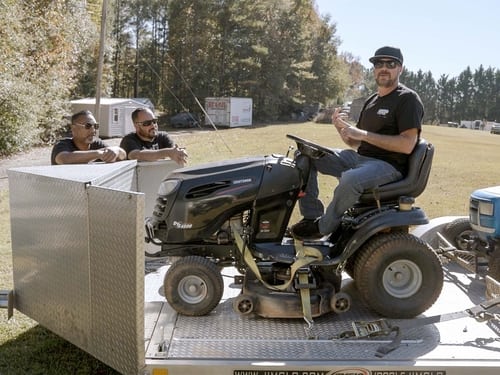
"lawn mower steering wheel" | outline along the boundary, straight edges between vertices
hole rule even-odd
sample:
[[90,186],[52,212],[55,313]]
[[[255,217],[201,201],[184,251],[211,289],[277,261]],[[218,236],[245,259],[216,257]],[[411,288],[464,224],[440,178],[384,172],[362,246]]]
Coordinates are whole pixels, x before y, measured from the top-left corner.
[[333,150],[317,144],[305,139],[295,136],[296,135],[286,134],[287,138],[294,140],[297,144],[297,148],[301,153],[310,157],[316,159],[320,158],[326,154],[333,154],[334,152]]

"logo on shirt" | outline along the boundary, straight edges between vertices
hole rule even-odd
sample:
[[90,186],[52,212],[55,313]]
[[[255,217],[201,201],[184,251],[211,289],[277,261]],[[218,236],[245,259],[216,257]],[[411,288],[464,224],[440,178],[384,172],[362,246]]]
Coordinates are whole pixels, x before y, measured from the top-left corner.
[[384,109],[382,108],[377,111],[377,115],[380,116],[384,117],[389,113],[389,109]]

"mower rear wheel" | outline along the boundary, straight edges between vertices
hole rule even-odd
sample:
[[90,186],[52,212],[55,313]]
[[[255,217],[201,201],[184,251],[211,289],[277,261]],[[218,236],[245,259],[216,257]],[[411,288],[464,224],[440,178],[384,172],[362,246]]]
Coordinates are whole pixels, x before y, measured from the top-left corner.
[[359,252],[354,265],[354,279],[362,299],[374,310],[387,317],[394,318],[410,318],[418,315],[432,306],[441,293],[443,282],[443,269],[439,258],[432,248],[425,242],[410,234],[401,232],[378,235],[367,242]]
[[167,300],[174,310],[181,314],[189,316],[200,316],[205,315],[212,311],[218,304],[222,298],[224,287],[222,276],[216,264],[205,258],[197,256],[188,256],[180,259],[173,264],[168,270],[165,276],[164,283],[164,291]]

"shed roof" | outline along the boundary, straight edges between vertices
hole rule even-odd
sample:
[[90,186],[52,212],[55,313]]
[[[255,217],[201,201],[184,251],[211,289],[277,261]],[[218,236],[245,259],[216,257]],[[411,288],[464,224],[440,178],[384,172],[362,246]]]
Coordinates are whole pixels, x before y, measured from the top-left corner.
[[[133,104],[138,106],[142,106],[145,104],[144,103],[133,99],[127,98],[101,98],[100,100],[100,104],[103,105],[112,105],[124,103]],[[73,104],[84,104],[95,105],[97,99],[92,97],[92,98],[87,98],[72,100],[71,103]]]

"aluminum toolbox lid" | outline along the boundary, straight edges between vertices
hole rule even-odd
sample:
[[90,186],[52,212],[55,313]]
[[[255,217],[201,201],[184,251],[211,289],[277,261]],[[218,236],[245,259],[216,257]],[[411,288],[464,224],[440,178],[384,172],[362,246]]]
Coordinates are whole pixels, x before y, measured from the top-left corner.
[[113,176],[135,168],[137,161],[133,160],[127,160],[114,163],[107,163],[75,164],[57,165],[39,166],[12,168],[7,171],[9,178],[12,173],[19,172],[53,178],[57,179],[74,181],[86,184],[101,186]]

